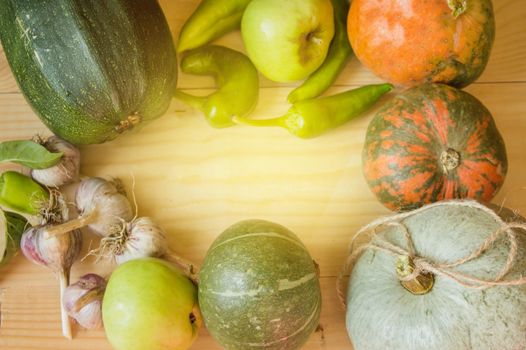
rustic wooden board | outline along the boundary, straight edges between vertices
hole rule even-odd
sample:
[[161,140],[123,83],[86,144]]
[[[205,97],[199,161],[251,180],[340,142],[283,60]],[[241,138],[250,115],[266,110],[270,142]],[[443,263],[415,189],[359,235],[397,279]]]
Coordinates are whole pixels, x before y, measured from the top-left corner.
[[[526,7],[522,0],[493,0],[497,24],[496,40],[491,58],[487,68],[478,82],[514,82],[526,80],[526,72],[524,68],[526,60],[526,33],[524,19],[526,15]],[[160,0],[175,39],[176,39],[184,22],[197,6],[199,2],[198,0]],[[335,83],[336,85],[363,84],[381,81],[362,66],[354,56],[346,67],[344,72]],[[7,67],[6,59],[0,47],[0,93],[7,92],[17,92],[18,88],[11,73]],[[209,88],[213,86],[213,82],[210,78],[182,75],[179,81],[179,87],[188,88]],[[217,40],[217,44],[225,45],[240,51],[244,51],[241,37],[237,31]],[[292,84],[279,84],[268,80],[262,77],[260,85],[266,87],[289,86]]]
[[[313,335],[304,349],[352,349],[344,325],[344,313],[338,304],[334,288],[336,276],[347,254],[347,244],[359,227],[388,211],[377,202],[369,191],[361,174],[361,150],[366,128],[374,112],[317,139],[307,141],[294,138],[281,129],[261,129],[238,127],[222,130],[211,129],[199,112],[174,101],[168,114],[134,133],[107,144],[82,148],[84,175],[120,176],[130,189],[133,177],[140,215],[154,216],[169,233],[170,247],[185,257],[201,262],[211,242],[225,228],[239,220],[249,218],[269,219],[287,226],[299,235],[321,267],[323,298],[322,324],[325,328],[324,337],[319,333]],[[494,202],[502,203],[526,214],[526,139],[523,135],[526,130],[526,9],[522,0],[494,0],[497,19],[497,38],[488,68],[479,81],[467,88],[491,110],[507,144],[510,167],[506,183]],[[10,266],[2,270],[0,277],[0,349],[110,349],[102,331],[79,331],[73,342],[61,338],[58,303],[58,284],[50,272],[17,256]],[[4,55],[0,53],[0,140],[28,138],[37,133],[49,134],[20,94],[8,68]],[[287,110],[286,96],[292,87],[262,79],[260,100],[253,117],[279,116]],[[341,91],[353,86],[379,81],[353,58],[330,93]],[[184,20],[198,4],[197,0],[161,0],[175,36]],[[213,85],[212,79],[180,75],[180,86],[198,94],[209,92]],[[114,267],[109,263],[95,265],[91,259],[73,267],[73,279],[86,272],[96,272],[108,275]],[[204,329],[193,349],[221,349]],[[242,50],[239,33],[231,33],[218,42]],[[20,168],[16,166],[1,166],[0,170]],[[87,236],[84,252],[88,252],[90,240]]]

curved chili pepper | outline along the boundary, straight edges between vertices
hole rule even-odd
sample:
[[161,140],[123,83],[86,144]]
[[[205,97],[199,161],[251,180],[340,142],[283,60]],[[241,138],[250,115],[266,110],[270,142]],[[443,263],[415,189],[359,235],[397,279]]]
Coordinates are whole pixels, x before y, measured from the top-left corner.
[[236,117],[232,120],[237,123],[254,126],[275,126],[285,128],[292,134],[301,138],[313,138],[341,125],[360,115],[371,107],[386,93],[393,89],[392,84],[378,84],[374,85],[368,85],[332,96],[315,99],[311,99],[295,102],[285,115],[277,118],[262,120],[258,120]]
[[203,0],[198,7],[185,23],[182,28],[180,33],[177,51],[180,52],[196,48],[205,44],[223,35],[240,27],[242,16],[245,9],[251,0]]
[[332,0],[334,11],[335,33],[325,60],[323,64],[313,73],[298,87],[291,92],[288,96],[289,103],[294,103],[303,100],[317,97],[327,90],[334,82],[347,63],[348,57],[352,54],[352,49],[349,42],[347,34],[347,17],[349,9],[349,5],[348,0]]
[[181,68],[184,73],[214,76],[218,87],[217,91],[207,96],[195,96],[176,90],[175,97],[201,111],[205,114],[207,120],[213,127],[222,128],[234,125],[232,117],[236,116],[242,117],[251,112],[257,103],[259,92],[259,82],[258,73],[252,62],[244,54],[225,47],[212,45],[192,50],[184,57],[181,63]]

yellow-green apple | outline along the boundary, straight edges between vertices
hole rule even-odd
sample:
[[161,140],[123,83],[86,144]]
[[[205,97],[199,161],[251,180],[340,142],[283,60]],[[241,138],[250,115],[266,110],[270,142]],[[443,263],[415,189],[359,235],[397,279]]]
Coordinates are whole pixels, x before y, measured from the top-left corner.
[[248,55],[260,72],[269,79],[280,82],[294,81],[304,79],[317,69],[323,62],[334,34],[333,8],[330,0],[252,0],[243,14],[241,29],[243,39]]
[[119,266],[111,275],[104,295],[102,308],[103,316],[103,322],[107,337],[112,346],[117,350],[185,350],[189,348],[195,339],[202,321],[197,302],[197,290],[193,283],[172,265],[165,261],[153,258],[147,258],[129,261]]

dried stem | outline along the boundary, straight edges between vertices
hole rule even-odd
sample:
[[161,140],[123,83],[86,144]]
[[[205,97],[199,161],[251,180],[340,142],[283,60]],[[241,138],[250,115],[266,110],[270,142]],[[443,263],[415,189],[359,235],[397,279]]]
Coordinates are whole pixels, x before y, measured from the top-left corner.
[[99,286],[97,287],[92,289],[87,292],[78,299],[73,306],[72,309],[73,312],[77,313],[87,305],[93,302],[94,299],[97,299],[102,300],[105,290],[105,286]]
[[169,250],[162,258],[174,264],[183,271],[183,273],[197,285],[198,285],[199,281],[199,277],[198,276],[200,268],[194,263],[186,259],[181,257],[172,251]]
[[69,286],[69,271],[62,270],[64,271],[59,272],[59,276],[58,276],[60,284],[60,302],[61,314],[62,330],[63,335],[68,339],[72,340],[72,335],[71,324],[63,302],[63,297],[65,289]]
[[44,232],[44,237],[48,238],[52,236],[56,236],[63,235],[86,226],[94,222],[98,214],[96,209],[89,213],[89,214],[84,216],[82,215],[74,219],[68,221],[62,224],[55,225],[47,227]]

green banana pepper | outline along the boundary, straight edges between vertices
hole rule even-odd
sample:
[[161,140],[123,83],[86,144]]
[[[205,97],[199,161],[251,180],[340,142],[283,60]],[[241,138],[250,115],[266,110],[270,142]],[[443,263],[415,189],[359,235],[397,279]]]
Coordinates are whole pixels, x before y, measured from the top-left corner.
[[181,63],[181,68],[184,73],[214,76],[218,87],[217,91],[207,96],[195,96],[176,90],[174,97],[205,113],[207,120],[213,127],[222,128],[234,125],[232,117],[236,116],[242,117],[251,112],[257,103],[259,92],[259,80],[258,73],[254,65],[244,54],[225,47],[211,45],[189,51]]
[[46,189],[32,179],[24,175],[14,171],[5,171],[0,177],[0,205],[15,211],[26,214],[33,215],[39,214],[42,206],[47,204],[50,198],[49,193]]
[[251,0],[203,0],[195,11],[184,24],[180,33],[177,51],[180,52],[196,48],[205,44],[229,32],[239,28],[244,10]]
[[331,0],[333,5],[334,11],[335,33],[325,60],[323,64],[313,73],[298,87],[291,92],[288,96],[288,102],[293,103],[303,100],[317,97],[327,90],[334,82],[345,66],[352,51],[347,33],[347,17],[349,9],[349,4],[347,0]]
[[301,138],[313,138],[341,125],[358,116],[370,108],[385,94],[393,89],[392,84],[378,84],[374,85],[368,85],[332,96],[315,99],[311,99],[295,102],[285,115],[274,119],[257,120],[235,117],[234,122],[241,124],[266,127],[269,126],[275,126],[285,128],[292,134]]

